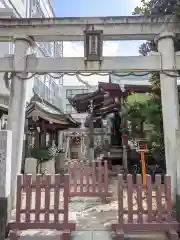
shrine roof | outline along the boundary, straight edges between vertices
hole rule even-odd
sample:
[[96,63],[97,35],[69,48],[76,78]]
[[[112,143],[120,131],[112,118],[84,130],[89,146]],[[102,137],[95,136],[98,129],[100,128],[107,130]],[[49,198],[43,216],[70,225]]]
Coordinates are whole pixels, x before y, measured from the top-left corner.
[[0,111],[5,114],[8,114],[8,106],[4,104],[0,104]]
[[104,101],[104,92],[101,92],[98,88],[96,91],[87,93],[78,94],[71,98],[68,98],[69,103],[78,111],[76,112],[87,112],[88,109],[91,104],[91,100],[93,105],[97,105]]
[[122,91],[120,85],[118,84],[111,83],[99,82],[98,86],[99,88],[105,90],[103,91],[109,92],[109,93],[113,91],[114,93],[114,91],[118,91],[118,93],[121,93]]
[[150,85],[135,85],[125,84],[124,87],[125,91],[138,93],[142,93],[151,92],[152,90],[152,86]]
[[109,83],[99,82],[98,84],[98,88],[96,91],[87,93],[78,94],[73,97],[69,98],[68,99],[71,105],[72,104],[74,106],[78,104],[86,104],[90,103],[90,100],[96,101],[103,101],[106,93],[109,93],[109,96],[120,96],[121,94],[124,95],[124,92],[135,92],[139,93],[150,92],[151,90],[151,86],[147,85],[134,85],[126,84],[122,86],[120,84],[114,83]]
[[126,84],[120,85],[122,84],[113,83],[109,83],[99,82],[99,87],[103,89],[105,91],[115,94],[116,91],[118,94],[118,96],[121,92],[123,95],[123,92],[132,92],[141,93],[150,92],[152,89],[151,85],[138,85]]
[[40,101],[37,95],[35,98],[32,98],[31,101],[26,108],[26,116],[27,118],[31,118],[36,117],[41,118],[47,121],[61,125],[62,125],[63,128],[74,127],[80,127],[80,123],[71,117],[71,115],[62,113],[61,111],[44,101],[42,100]]
[[74,95],[76,96],[70,97],[68,99],[71,104],[74,104],[78,102],[81,103],[79,102],[84,102],[82,103],[86,102],[90,104],[90,100],[93,100],[94,101],[98,99],[98,100],[102,99],[103,101],[104,97],[104,95],[98,88],[96,91],[92,92],[85,93],[79,94]]
[[[90,100],[93,100],[93,105],[98,109],[102,108],[111,104],[111,98],[121,97],[122,96],[126,97],[130,92],[139,93],[148,93],[152,92],[152,87],[150,84],[138,85],[128,84],[124,84],[122,85],[117,83],[113,83],[99,82],[97,90],[93,92],[89,93],[78,94],[73,97],[70,99],[68,99],[70,103],[77,111],[78,112],[87,112],[88,109],[90,105]],[[180,86],[177,87],[180,89]]]
[[120,105],[119,103],[114,103],[116,102],[112,103],[96,110],[94,110],[95,117],[96,116],[102,116],[102,115],[104,116],[110,113],[114,112],[114,111],[119,109]]

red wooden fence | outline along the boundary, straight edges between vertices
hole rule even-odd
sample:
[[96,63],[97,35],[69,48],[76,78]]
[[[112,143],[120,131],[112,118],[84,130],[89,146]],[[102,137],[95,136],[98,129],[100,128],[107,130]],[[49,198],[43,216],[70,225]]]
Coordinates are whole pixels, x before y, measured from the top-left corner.
[[177,232],[179,229],[179,223],[175,221],[172,217],[172,212],[171,189],[171,182],[169,176],[165,176],[165,183],[161,184],[161,175],[156,175],[155,179],[155,183],[152,184],[151,175],[146,177],[147,184],[147,188],[143,187],[141,175],[137,175],[136,184],[133,184],[132,175],[127,175],[127,182],[123,180],[123,176],[118,174],[118,222],[112,225],[112,229],[116,232],[119,238],[117,239],[124,239],[124,232],[141,232],[146,231],[150,232],[163,231],[169,234],[170,239],[177,240],[178,236]]
[[30,229],[53,229],[58,230],[63,232],[63,240],[68,239],[70,232],[75,230],[75,223],[71,223],[68,218],[69,204],[69,174],[65,175],[64,183],[62,185],[60,182],[60,175],[56,174],[53,183],[50,175],[44,175],[44,181],[41,181],[41,175],[36,175],[36,181],[32,183],[32,175],[21,175],[17,177],[17,185],[16,208],[16,217],[15,221],[8,224],[8,228],[11,232],[10,233],[10,239],[17,239],[19,236],[17,231],[20,231]]
[[70,163],[68,167],[68,171],[70,178],[70,197],[76,197],[74,196],[85,197],[99,197],[103,199],[104,199],[109,196],[110,196],[110,194],[108,190],[108,168],[107,161],[104,162],[104,165],[101,164],[101,162],[95,162],[93,161],[91,166],[85,165],[83,164],[85,163]]

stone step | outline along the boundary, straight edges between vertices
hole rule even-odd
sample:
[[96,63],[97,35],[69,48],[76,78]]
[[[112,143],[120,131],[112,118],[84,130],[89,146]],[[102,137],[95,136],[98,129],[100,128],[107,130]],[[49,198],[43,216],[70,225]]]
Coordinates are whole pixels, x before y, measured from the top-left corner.
[[[83,239],[90,240],[115,240],[116,238],[114,234],[107,231],[94,231],[88,230],[90,231],[78,231],[73,233],[72,236],[72,240],[85,240]],[[162,233],[138,233],[134,234],[125,234],[125,240],[168,240],[166,234]]]
[[166,234],[164,233],[151,233],[147,232],[149,233],[143,233],[129,234],[125,234],[125,239],[130,240],[168,240],[168,238]]

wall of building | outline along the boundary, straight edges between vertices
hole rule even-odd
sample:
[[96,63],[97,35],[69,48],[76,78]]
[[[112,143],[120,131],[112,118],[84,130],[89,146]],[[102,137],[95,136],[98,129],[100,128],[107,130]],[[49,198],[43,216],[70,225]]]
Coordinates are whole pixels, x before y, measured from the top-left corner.
[[[14,14],[14,16],[19,18],[24,17],[54,17],[55,15],[49,0],[40,0],[42,1],[36,0],[0,0],[0,8],[11,8]],[[62,100],[60,96],[62,79],[55,80],[48,76],[36,76],[35,78],[31,78],[28,82],[27,99],[28,102],[33,95],[33,89],[35,84],[37,92],[40,93],[42,98],[48,98],[44,100],[46,100],[60,108]],[[53,43],[37,43],[37,47],[32,51],[40,57],[45,57],[62,56],[63,52],[63,44],[58,42]],[[13,52],[13,44],[9,43],[0,43],[0,57],[10,53],[11,55]],[[4,81],[0,81],[0,93],[4,94],[9,95],[9,90],[5,86]],[[2,79],[3,75],[1,73],[0,78]]]

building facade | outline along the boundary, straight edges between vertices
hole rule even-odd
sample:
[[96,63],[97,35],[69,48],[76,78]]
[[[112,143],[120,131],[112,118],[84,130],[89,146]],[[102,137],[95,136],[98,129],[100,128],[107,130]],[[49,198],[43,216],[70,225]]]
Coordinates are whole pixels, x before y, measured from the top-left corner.
[[[56,107],[62,110],[62,100],[60,97],[62,80],[61,76],[59,79],[54,79],[49,75],[45,75],[43,76],[36,76],[28,81],[27,100],[28,103],[33,95],[33,91],[37,94],[43,99],[50,103]],[[27,17],[39,17],[46,18],[50,17],[50,18],[55,16],[52,6],[49,0],[0,0],[0,8],[10,8],[12,11],[14,16],[18,18]],[[44,42],[42,43],[36,43],[36,45],[32,52],[36,54],[39,57],[58,57],[63,56],[63,42]],[[6,54],[13,54],[14,47],[12,43],[0,43],[0,56],[4,56]],[[9,95],[9,90],[5,86],[4,81],[0,81],[0,94],[1,98]]]
[[77,121],[82,123],[83,124],[88,114],[89,113],[77,113],[76,111],[69,102],[68,99],[68,98],[72,97],[77,94],[87,93],[87,92],[96,90],[97,88],[97,86],[92,86],[91,90],[86,87],[88,86],[82,85],[78,86],[63,86],[63,89],[61,91],[61,95],[63,99],[63,103],[62,106],[64,110],[65,113],[69,114]]

